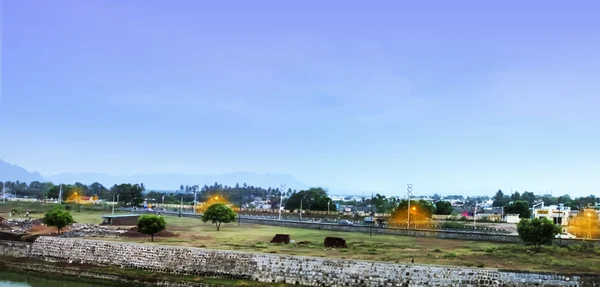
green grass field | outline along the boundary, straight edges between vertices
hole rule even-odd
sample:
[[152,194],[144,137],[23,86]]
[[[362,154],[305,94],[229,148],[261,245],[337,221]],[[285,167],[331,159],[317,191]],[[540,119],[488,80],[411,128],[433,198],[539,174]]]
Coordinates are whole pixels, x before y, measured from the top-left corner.
[[[541,253],[534,254],[531,247],[515,244],[507,244],[478,241],[449,240],[432,238],[406,237],[387,235],[375,235],[371,237],[365,233],[338,232],[257,225],[231,223],[222,225],[221,230],[217,231],[214,225],[195,218],[181,218],[166,215],[167,229],[178,236],[172,237],[156,237],[154,242],[150,242],[150,238],[134,238],[102,239],[153,244],[185,246],[218,249],[333,258],[369,260],[388,262],[407,263],[413,260],[417,264],[428,264],[494,268],[512,270],[571,272],[578,273],[600,273],[600,247],[578,246],[567,248],[552,246],[543,248]],[[76,222],[97,224],[102,221],[101,215],[108,212],[74,212],[72,214]],[[344,238],[348,245],[348,249],[326,249],[323,245],[324,238],[329,236]],[[296,243],[286,245],[268,243],[275,234],[289,234]],[[32,214],[32,218],[41,218],[44,214]],[[307,244],[299,244],[302,240]]]

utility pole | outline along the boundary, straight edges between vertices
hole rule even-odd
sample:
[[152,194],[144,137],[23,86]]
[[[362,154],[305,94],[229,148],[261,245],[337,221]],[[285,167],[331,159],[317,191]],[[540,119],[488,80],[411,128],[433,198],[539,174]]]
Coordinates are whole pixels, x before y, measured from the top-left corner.
[[182,213],[183,205],[183,194],[181,195],[180,204],[180,213]]
[[477,207],[477,203],[475,200],[475,204],[473,218],[473,226],[475,230],[476,227],[476,219]]
[[2,185],[3,201],[4,204],[6,202],[5,189],[5,182],[3,182]]
[[285,184],[281,184],[280,195],[279,212],[279,220],[281,220],[282,206],[283,192],[286,185]]
[[300,210],[300,220],[302,220],[302,209],[303,199],[301,199]]
[[63,192],[62,187],[62,182],[59,187],[59,191],[58,202],[60,204],[62,204],[62,196]]
[[197,200],[197,192],[195,188],[194,189],[194,197],[193,212],[191,212],[195,214],[196,210]]
[[243,195],[243,190],[240,190],[240,205],[238,217],[238,226],[240,225],[241,221],[241,213],[243,205],[244,198]]
[[408,202],[407,219],[407,229],[411,228],[410,227],[410,204],[413,187],[413,185],[411,184],[407,184],[407,192]]
[[372,193],[371,200],[371,204],[370,221],[370,237],[372,237],[372,231],[374,223],[374,219],[373,206],[374,206],[373,199],[373,191]]
[[115,195],[113,195],[113,202],[112,209],[112,213],[114,216],[115,206],[117,204],[119,200],[119,194],[117,194],[116,197],[116,202],[115,199]]

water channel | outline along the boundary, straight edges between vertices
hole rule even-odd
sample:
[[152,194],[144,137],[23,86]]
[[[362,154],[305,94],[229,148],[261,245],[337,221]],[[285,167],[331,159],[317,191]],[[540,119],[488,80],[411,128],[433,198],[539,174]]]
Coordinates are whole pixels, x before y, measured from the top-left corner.
[[55,277],[45,277],[38,274],[26,273],[17,273],[0,271],[0,287],[123,287],[128,285],[119,284],[114,282],[106,281],[90,281],[84,280],[80,281],[76,278],[69,277],[58,279]]

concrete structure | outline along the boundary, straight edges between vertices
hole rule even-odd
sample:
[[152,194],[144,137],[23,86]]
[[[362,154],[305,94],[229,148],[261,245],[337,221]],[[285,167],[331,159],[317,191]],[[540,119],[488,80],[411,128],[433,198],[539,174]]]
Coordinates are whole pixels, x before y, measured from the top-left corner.
[[515,224],[520,222],[519,214],[505,214],[504,217],[504,221],[508,223],[515,223]]
[[365,287],[396,286],[540,286],[570,287],[583,286],[582,282],[589,282],[598,278],[547,273],[542,274],[501,271],[493,269],[407,264],[398,264],[364,261],[331,259],[312,257],[286,256],[269,254],[214,250],[195,248],[138,244],[76,239],[65,239],[50,237],[40,237],[30,248],[29,257],[49,261],[68,262],[121,267],[173,274],[249,280],[267,283],[284,283],[311,286],[361,286]]
[[539,208],[533,208],[533,218],[546,218],[555,223],[560,225],[567,226],[569,222],[569,218],[571,214],[570,208],[562,205],[552,205]]
[[137,222],[140,216],[141,215],[133,214],[122,214],[118,215],[104,215],[102,216],[103,220],[103,225],[137,225]]

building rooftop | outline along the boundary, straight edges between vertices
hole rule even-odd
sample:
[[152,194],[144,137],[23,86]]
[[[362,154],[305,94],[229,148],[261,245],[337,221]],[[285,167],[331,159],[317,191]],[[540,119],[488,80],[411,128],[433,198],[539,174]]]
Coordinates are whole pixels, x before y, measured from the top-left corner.
[[102,215],[103,218],[113,218],[130,217],[138,217],[141,215],[137,214],[117,214],[113,215]]

